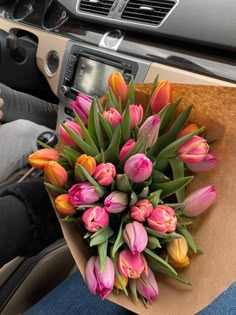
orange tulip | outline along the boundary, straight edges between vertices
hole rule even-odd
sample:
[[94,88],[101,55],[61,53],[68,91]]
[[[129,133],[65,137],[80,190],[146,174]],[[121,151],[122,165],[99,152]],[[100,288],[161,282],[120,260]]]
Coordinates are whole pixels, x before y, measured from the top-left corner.
[[44,173],[48,181],[52,184],[59,187],[63,187],[66,183],[68,178],[68,175],[66,171],[58,162],[54,161],[51,161],[47,163],[44,169]]
[[159,113],[167,104],[172,102],[172,88],[171,84],[167,81],[165,80],[161,80],[163,81],[160,81],[153,93],[152,95],[151,102],[151,108],[154,114],[155,113]]
[[[115,275],[114,286],[117,288],[115,289],[123,290],[123,288],[122,288],[120,283],[117,277]],[[127,277],[123,275],[121,275],[121,279],[124,286],[125,287],[127,286],[128,282],[128,277]]]
[[188,246],[187,242],[184,237],[180,237],[182,238],[175,239],[167,243],[167,251],[170,257],[177,263],[182,263],[185,259],[187,255],[188,251]]
[[177,138],[180,138],[190,133],[199,129],[199,128],[196,124],[192,123],[193,124],[190,124],[185,127],[181,130],[177,136]]
[[31,166],[39,169],[43,169],[48,162],[52,160],[58,160],[60,159],[60,155],[59,154],[55,149],[45,148],[43,149],[41,149],[33,153],[29,156],[28,161]]
[[78,157],[75,163],[75,168],[78,164],[79,165],[83,166],[90,175],[93,175],[94,171],[95,173],[96,165],[96,161],[92,156],[88,156],[85,154],[83,154],[79,157]]
[[117,100],[121,99],[122,102],[125,102],[127,95],[128,90],[127,85],[121,73],[117,71],[111,74],[108,80],[108,87],[111,88],[111,89]]
[[57,196],[55,200],[55,204],[56,208],[60,213],[68,215],[74,215],[72,214],[76,213],[76,208],[70,203],[70,199],[69,194],[64,194]]

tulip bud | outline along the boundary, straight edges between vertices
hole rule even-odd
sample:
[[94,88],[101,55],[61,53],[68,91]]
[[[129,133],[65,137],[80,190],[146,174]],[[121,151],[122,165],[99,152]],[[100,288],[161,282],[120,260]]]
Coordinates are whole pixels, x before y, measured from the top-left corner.
[[120,274],[129,277],[127,278],[137,279],[144,273],[148,274],[148,266],[146,261],[143,255],[139,253],[134,255],[132,253],[129,249],[124,249],[119,253],[117,263],[118,270]]
[[[122,288],[120,283],[116,276],[115,275],[114,285],[116,289],[123,290],[123,288]],[[127,277],[123,275],[121,275],[121,279],[124,287],[126,287],[128,283],[128,277]]]
[[158,295],[159,291],[157,283],[154,275],[151,269],[149,267],[148,274],[148,275],[143,274],[141,278],[142,279],[137,279],[136,282],[137,291],[145,298],[151,303],[153,302],[153,298],[154,298]]
[[[78,146],[77,145],[70,136],[65,130],[62,125],[60,125],[59,130],[60,136],[64,143],[69,146],[74,147]],[[63,124],[66,126],[77,135],[82,138],[83,138],[83,134],[81,128],[76,122],[71,121],[67,121]]]
[[131,125],[131,129],[132,129],[138,125],[139,125],[143,118],[143,109],[142,105],[136,105],[132,104],[131,106],[130,104],[130,113]]
[[148,218],[151,213],[153,209],[153,206],[151,202],[147,199],[142,199],[144,200],[139,200],[135,205],[131,207],[131,211],[130,214],[133,219],[139,221],[139,222],[143,222]]
[[60,155],[59,154],[56,150],[48,148],[43,148],[45,149],[41,149],[33,153],[29,156],[28,161],[31,166],[39,169],[43,169],[48,162],[52,160],[58,160],[60,159]]
[[125,162],[124,169],[125,174],[127,175],[129,179],[136,183],[139,183],[144,181],[149,178],[152,173],[153,167],[151,160],[146,157],[143,153],[139,153],[132,156]]
[[91,256],[86,265],[85,273],[86,277],[86,280],[88,287],[93,294],[98,294],[103,301],[107,295],[112,291],[114,284],[114,279],[115,273],[114,266],[110,258],[106,257],[105,271],[101,271],[100,259],[96,256]]
[[103,207],[96,206],[88,209],[84,212],[82,216],[82,220],[84,223],[86,229],[90,232],[95,232],[99,230],[100,228],[104,228],[108,224],[109,220],[109,218],[108,214]]
[[119,213],[125,210],[128,205],[129,202],[128,195],[125,193],[117,191],[113,191],[105,198],[104,203],[104,208],[107,212],[112,213]]
[[190,164],[191,163],[186,163],[187,168],[191,171],[197,173],[206,172],[211,170],[215,167],[217,163],[217,159],[215,155],[211,153],[207,153],[207,154],[203,160],[199,162]]
[[217,193],[215,189],[214,185],[211,185],[207,186],[197,190],[189,195],[187,197],[184,201],[184,207],[183,211],[185,215],[192,216],[197,216],[202,213],[210,207],[214,202],[216,198]]
[[68,215],[72,215],[76,213],[76,208],[72,205],[70,201],[70,197],[69,194],[64,194],[57,196],[55,199],[55,204],[56,208],[60,213]]
[[189,266],[190,264],[190,258],[186,255],[184,259],[180,262],[178,262],[174,261],[171,257],[169,257],[168,262],[172,267],[176,269],[185,268]]
[[54,161],[49,161],[45,166],[44,168],[44,172],[45,176],[49,182],[53,185],[60,187],[63,187],[66,183],[68,179],[68,175],[66,171],[58,162]]
[[167,104],[172,102],[172,88],[171,84],[167,81],[165,80],[161,80],[163,81],[160,81],[153,93],[151,99],[151,108],[154,113],[159,113]]
[[206,156],[209,150],[209,145],[207,144],[207,140],[201,137],[197,136],[193,136],[190,140],[186,141],[183,145],[181,145],[177,151],[178,153],[179,158],[185,163],[196,163],[202,161]]
[[125,243],[126,243],[133,254],[141,253],[146,247],[148,242],[148,236],[146,231],[142,224],[136,221],[134,221],[134,222],[126,224],[126,225],[123,231],[123,236]]
[[76,101],[72,101],[69,103],[71,107],[78,115],[85,125],[87,125],[88,119],[89,114],[92,102],[92,100],[88,97],[84,95],[79,93],[76,98]]
[[113,182],[113,178],[114,178],[116,174],[116,170],[115,166],[111,163],[102,163],[97,166],[93,175],[93,176],[99,184],[103,186],[107,186],[111,184]]
[[182,263],[187,255],[188,251],[188,245],[186,239],[183,237],[179,237],[181,238],[175,239],[167,243],[167,252],[174,262],[178,263]]
[[123,146],[120,151],[119,158],[120,160],[124,158],[126,154],[130,152],[133,147],[134,147],[136,143],[133,139],[129,139]]
[[79,165],[83,166],[90,175],[93,175],[94,171],[95,173],[96,165],[96,161],[93,157],[89,156],[85,155],[87,154],[83,154],[79,157],[78,157],[75,163],[75,168],[78,164]]
[[151,115],[153,116],[148,117],[145,121],[140,128],[138,132],[137,138],[139,139],[142,135],[149,137],[148,139],[147,146],[148,148],[152,146],[156,143],[158,136],[160,125],[161,120],[159,116],[155,115]]
[[177,219],[174,211],[171,207],[163,205],[158,205],[151,213],[149,217],[147,219],[148,225],[154,230],[159,232],[166,233],[172,232],[175,230],[177,223]]
[[121,114],[114,108],[110,108],[108,111],[104,111],[103,114],[103,115],[110,123],[114,128],[121,122],[122,118]]
[[193,124],[190,124],[185,127],[181,130],[177,136],[177,138],[180,138],[195,131],[199,129],[199,128],[196,124],[192,123]]
[[88,182],[84,182],[73,185],[68,192],[70,196],[70,200],[73,206],[78,207],[76,206],[91,204],[99,200],[99,196],[94,186],[93,186]]
[[108,87],[111,89],[117,100],[121,99],[121,102],[125,102],[127,97],[128,89],[127,85],[121,73],[119,72],[115,72],[111,74],[108,80]]

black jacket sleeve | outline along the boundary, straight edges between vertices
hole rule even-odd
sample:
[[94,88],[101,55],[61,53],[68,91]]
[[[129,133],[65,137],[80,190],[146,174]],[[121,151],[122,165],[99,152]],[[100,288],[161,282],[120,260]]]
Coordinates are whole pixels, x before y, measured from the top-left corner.
[[35,254],[62,236],[61,228],[43,183],[43,178],[28,179],[24,182],[10,185],[0,190],[0,266],[13,259],[18,256],[26,256]]

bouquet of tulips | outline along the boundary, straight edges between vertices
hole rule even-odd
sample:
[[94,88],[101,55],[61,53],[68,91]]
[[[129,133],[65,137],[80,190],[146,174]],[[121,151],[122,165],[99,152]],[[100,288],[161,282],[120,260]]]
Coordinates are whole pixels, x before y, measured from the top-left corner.
[[211,151],[204,128],[188,122],[192,107],[190,106],[181,112],[177,112],[181,99],[172,103],[172,85],[166,80],[158,82],[158,78],[153,82],[148,104],[139,104],[135,98],[135,84],[133,80],[128,86],[119,72],[115,72],[109,77],[107,94],[100,100],[97,96],[92,99],[79,93],[75,102],[71,100],[70,105],[74,111],[74,120],[61,123],[59,132],[63,146],[59,150],[46,147],[30,155],[29,162],[34,167],[44,169],[46,187],[55,194],[55,206],[64,221],[79,221],[85,242],[88,242],[92,250],[91,256],[86,265],[86,282],[92,293],[97,294],[103,299],[113,290],[122,291],[127,295],[131,294],[136,300],[140,297],[146,306],[158,295],[158,278],[161,273],[188,285],[191,284],[179,274],[179,269],[188,267],[193,256],[200,252],[195,243],[190,229],[192,221],[212,205],[216,197],[216,191],[214,185],[203,186],[186,197],[186,187],[194,178],[197,173],[209,171],[216,166],[217,161],[215,156]]

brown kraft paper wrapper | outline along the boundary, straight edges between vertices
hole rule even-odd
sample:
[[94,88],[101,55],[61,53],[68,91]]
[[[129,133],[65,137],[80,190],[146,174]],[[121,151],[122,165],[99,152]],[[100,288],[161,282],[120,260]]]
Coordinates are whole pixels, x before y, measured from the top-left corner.
[[[159,295],[147,310],[141,301],[137,302],[133,300],[131,293],[127,298],[123,293],[119,294],[111,293],[108,299],[138,314],[182,315],[192,315],[201,310],[209,304],[232,283],[236,280],[236,200],[236,101],[236,88],[199,85],[173,84],[173,95],[174,101],[183,97],[180,107],[181,110],[192,104],[194,106],[189,120],[209,130],[208,140],[219,140],[212,148],[212,152],[216,154],[218,159],[218,165],[212,171],[196,175],[194,179],[188,187],[188,193],[204,186],[214,184],[218,193],[216,203],[198,218],[196,226],[192,232],[195,240],[196,246],[202,250],[203,254],[193,256],[189,267],[179,272],[180,275],[192,283],[192,288],[166,276],[156,275],[159,288]],[[78,268],[84,277],[86,263],[91,254],[91,250],[80,232],[78,223],[60,222],[64,235]],[[147,102],[151,84],[136,84],[136,104],[142,104]],[[53,196],[49,193],[53,204],[54,202]],[[57,213],[59,220],[61,215]]]

